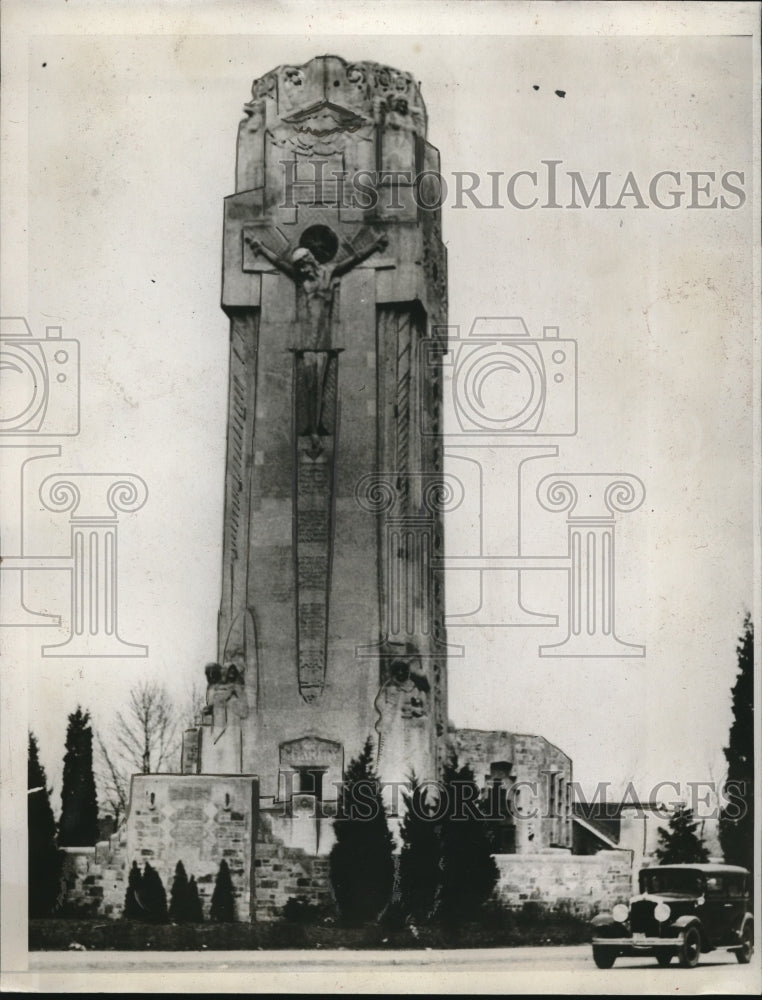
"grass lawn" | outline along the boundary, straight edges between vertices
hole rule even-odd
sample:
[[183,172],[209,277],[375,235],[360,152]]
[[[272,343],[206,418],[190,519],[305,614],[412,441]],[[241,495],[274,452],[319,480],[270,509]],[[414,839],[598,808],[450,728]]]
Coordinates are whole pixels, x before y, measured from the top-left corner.
[[90,950],[143,950],[170,951],[193,950],[350,949],[474,948],[537,945],[579,944],[590,941],[589,922],[566,913],[498,912],[478,922],[464,924],[456,928],[433,926],[390,928],[375,923],[357,927],[343,927],[327,922],[303,923],[283,921],[257,924],[149,924],[125,920],[62,918],[29,920],[29,950],[68,950],[74,945]]

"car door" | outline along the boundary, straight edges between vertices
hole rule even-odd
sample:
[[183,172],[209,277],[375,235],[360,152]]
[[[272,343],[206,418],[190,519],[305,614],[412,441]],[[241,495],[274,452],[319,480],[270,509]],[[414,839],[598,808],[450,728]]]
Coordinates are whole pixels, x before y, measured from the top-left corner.
[[737,942],[737,933],[740,929],[747,908],[746,875],[732,873],[725,876],[726,892],[723,902],[723,909],[726,927],[724,943],[732,944]]
[[728,928],[731,923],[731,915],[726,905],[729,901],[727,894],[727,879],[722,873],[708,873],[704,882],[704,904],[700,909],[701,919],[710,941],[713,947],[726,943],[728,936]]
[[702,916],[712,944],[718,946],[737,943],[737,932],[740,927],[745,910],[745,900],[743,876],[732,873],[714,873],[707,876],[705,886],[705,912]]

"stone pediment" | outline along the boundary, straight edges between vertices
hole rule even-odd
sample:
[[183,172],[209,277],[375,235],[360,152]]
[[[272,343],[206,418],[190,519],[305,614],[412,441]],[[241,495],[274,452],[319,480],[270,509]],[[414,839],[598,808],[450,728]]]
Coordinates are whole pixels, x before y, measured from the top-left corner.
[[290,124],[296,132],[303,133],[322,138],[345,132],[354,132],[367,123],[367,119],[361,115],[328,101],[323,101],[311,107],[287,116],[282,119],[284,123]]
[[416,130],[425,137],[426,125],[425,108],[417,82],[411,74],[373,62],[348,62],[338,56],[326,55],[317,57],[300,66],[282,65],[254,82],[252,88],[253,101],[249,108],[260,102],[266,107],[265,118],[271,129],[277,120],[306,128],[318,128],[317,136],[323,128],[339,128],[337,124],[304,125],[315,112],[325,113],[326,108],[336,116],[343,132],[352,120],[352,130],[363,124],[378,120],[382,107],[391,108],[395,106],[405,114],[410,113]]

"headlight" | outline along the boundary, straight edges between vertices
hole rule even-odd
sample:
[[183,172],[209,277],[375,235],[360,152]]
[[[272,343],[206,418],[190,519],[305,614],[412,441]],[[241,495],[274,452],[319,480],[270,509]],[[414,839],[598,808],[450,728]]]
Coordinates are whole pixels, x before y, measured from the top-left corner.
[[612,915],[615,921],[623,923],[627,920],[629,913],[629,907],[624,904],[620,903],[613,906]]
[[654,917],[659,923],[665,922],[669,919],[671,912],[669,905],[663,902],[659,902],[654,909]]

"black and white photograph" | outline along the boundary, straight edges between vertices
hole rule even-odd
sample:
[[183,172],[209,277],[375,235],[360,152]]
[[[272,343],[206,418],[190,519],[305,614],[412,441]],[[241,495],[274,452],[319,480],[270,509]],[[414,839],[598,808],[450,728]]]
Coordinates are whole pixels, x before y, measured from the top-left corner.
[[760,3],[333,2],[6,2],[2,10],[0,369],[0,987],[25,992],[616,994],[761,993],[759,792],[760,432]]

